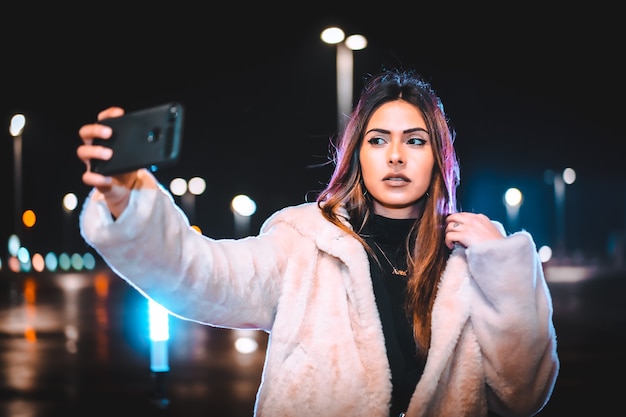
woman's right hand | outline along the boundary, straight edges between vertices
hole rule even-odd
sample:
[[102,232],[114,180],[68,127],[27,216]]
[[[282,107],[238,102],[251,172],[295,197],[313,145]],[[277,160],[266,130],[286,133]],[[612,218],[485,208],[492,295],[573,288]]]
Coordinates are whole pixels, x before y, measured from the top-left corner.
[[[119,217],[127,206],[130,198],[130,193],[134,184],[137,180],[137,171],[111,176],[104,176],[90,170],[90,160],[95,159],[109,160],[112,156],[113,152],[110,148],[93,144],[93,139],[97,138],[104,139],[110,139],[113,130],[109,127],[98,123],[84,124],[79,130],[79,135],[83,142],[77,149],[77,155],[82,162],[86,165],[86,170],[82,176],[82,180],[86,185],[94,187],[102,194],[111,213],[115,218]],[[118,117],[124,115],[124,110],[119,107],[110,107],[98,113],[98,120],[114,117]]]

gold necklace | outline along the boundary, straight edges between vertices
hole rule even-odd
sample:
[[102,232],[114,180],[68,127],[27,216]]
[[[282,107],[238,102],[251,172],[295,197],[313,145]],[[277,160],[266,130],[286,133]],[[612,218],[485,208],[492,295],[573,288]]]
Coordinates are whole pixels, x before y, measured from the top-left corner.
[[386,254],[378,244],[379,243],[375,242],[374,243],[386,260],[392,268],[392,274],[395,275],[403,276],[407,276],[408,271],[406,270],[401,270],[399,269],[395,266],[393,264],[387,256]]

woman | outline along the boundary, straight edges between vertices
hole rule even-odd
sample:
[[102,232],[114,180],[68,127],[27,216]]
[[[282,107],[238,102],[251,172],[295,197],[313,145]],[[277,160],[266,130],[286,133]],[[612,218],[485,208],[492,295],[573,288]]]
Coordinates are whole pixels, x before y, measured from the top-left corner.
[[[171,197],[146,169],[108,178],[86,170],[82,181],[94,187],[80,217],[83,236],[124,280],[180,317],[219,327],[264,329],[270,334],[262,380],[254,413],[259,417],[296,416],[456,416],[530,416],[541,410],[551,395],[559,368],[550,296],[532,237],[525,230],[506,236],[501,225],[480,214],[456,212],[456,188],[459,182],[459,168],[453,145],[454,137],[440,101],[430,85],[410,71],[390,70],[370,78],[335,149],[333,176],[315,202],[284,208],[265,221],[259,235],[238,240],[209,238],[194,231]],[[97,123],[82,126],[79,133],[84,142],[76,151],[88,169],[91,158],[110,159],[111,150],[90,144],[94,138],[109,138],[112,130]],[[119,107],[100,112],[99,119],[123,115]]]

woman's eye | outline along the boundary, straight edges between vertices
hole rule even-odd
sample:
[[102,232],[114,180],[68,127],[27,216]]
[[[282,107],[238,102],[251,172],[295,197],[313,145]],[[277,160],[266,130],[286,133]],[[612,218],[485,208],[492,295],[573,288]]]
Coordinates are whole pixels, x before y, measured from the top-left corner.
[[407,142],[408,144],[415,145],[421,145],[425,144],[426,141],[423,139],[415,137],[416,138],[410,138]]
[[383,138],[379,137],[373,137],[368,140],[369,145],[370,144],[375,145],[385,144],[385,140]]

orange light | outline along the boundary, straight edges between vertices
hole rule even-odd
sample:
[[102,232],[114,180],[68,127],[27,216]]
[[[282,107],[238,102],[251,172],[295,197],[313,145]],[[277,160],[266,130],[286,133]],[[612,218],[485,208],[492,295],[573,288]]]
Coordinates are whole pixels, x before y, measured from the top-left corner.
[[106,274],[102,273],[98,273],[95,277],[94,284],[97,295],[101,298],[105,298],[108,294],[109,284],[109,280]]
[[26,303],[29,304],[34,304],[36,300],[36,289],[37,285],[35,281],[31,278],[30,277],[25,281],[24,286],[24,290],[23,295]]
[[33,277],[27,277],[24,284],[23,297],[24,295],[27,323],[24,332],[25,339],[31,343],[37,342],[37,334],[36,330],[31,323],[35,323],[36,311],[36,304],[35,306],[37,284]]
[[25,226],[29,228],[33,227],[35,225],[36,221],[36,216],[34,212],[34,211],[29,209],[29,210],[24,211],[23,215],[22,216],[22,221]]
[[37,341],[37,336],[36,332],[34,328],[30,326],[27,326],[24,333],[25,338],[29,343],[33,343]]

